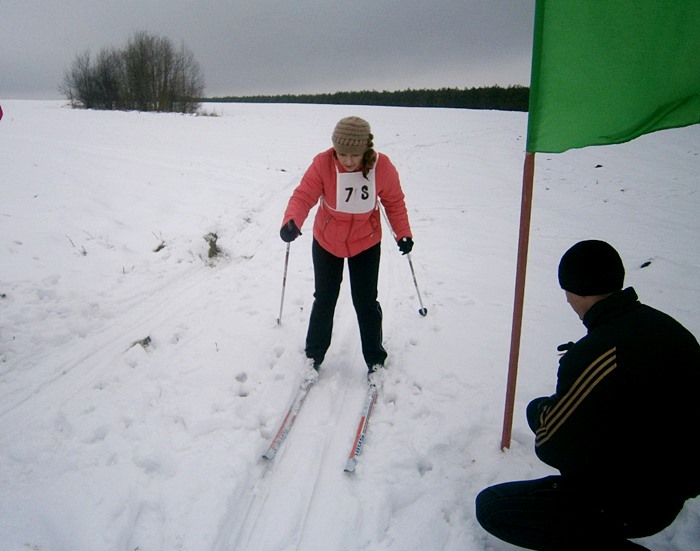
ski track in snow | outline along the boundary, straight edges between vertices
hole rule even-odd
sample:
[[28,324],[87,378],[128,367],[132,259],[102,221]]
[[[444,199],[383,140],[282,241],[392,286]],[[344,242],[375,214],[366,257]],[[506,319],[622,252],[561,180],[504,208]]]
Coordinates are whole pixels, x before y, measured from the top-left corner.
[[[332,348],[340,352],[330,355],[322,367],[320,379],[312,388],[289,436],[272,461],[258,460],[261,464],[253,469],[256,474],[242,491],[238,491],[229,501],[232,506],[223,525],[224,541],[217,549],[309,549],[308,538],[315,542],[319,533],[325,531],[323,519],[329,514],[329,506],[344,501],[337,493],[336,479],[348,475],[341,472],[350,450],[365,391],[365,377],[353,309],[346,296],[341,296],[337,309]],[[290,387],[289,403],[279,403],[279,423],[287,408],[301,376]],[[330,506],[336,514],[351,515],[348,509]],[[278,425],[274,425],[268,437],[272,436]],[[346,288],[342,295],[350,295]],[[236,519],[244,519],[237,526]],[[277,519],[270,527],[270,519]],[[351,362],[344,358],[355,358]]]

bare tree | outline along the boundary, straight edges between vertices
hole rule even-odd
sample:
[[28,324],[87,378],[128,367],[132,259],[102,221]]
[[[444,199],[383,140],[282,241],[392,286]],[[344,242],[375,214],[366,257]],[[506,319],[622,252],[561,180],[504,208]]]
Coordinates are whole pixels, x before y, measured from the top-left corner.
[[94,74],[96,89],[96,107],[100,109],[124,109],[124,103],[122,91],[123,85],[123,59],[119,52],[113,49],[102,49],[98,55],[94,69]]
[[189,113],[196,112],[199,107],[198,98],[202,97],[205,86],[205,81],[199,65],[191,51],[187,49],[184,43],[182,43],[178,57],[176,79],[176,89],[178,89],[178,105],[176,110],[183,113]]
[[152,68],[152,61],[154,48],[153,43],[155,39],[142,30],[133,35],[122,52],[124,64],[124,71],[125,98],[127,108],[143,111],[150,111],[152,102],[151,92]]
[[58,88],[69,100],[74,107],[81,106],[85,108],[92,108],[94,103],[94,81],[92,73],[91,55],[88,50],[77,55],[72,64],[70,69],[66,73],[62,85]]
[[167,38],[155,36],[143,31],[138,31],[130,38],[123,50],[106,49],[101,51],[93,64],[89,52],[77,55],[59,90],[76,106],[105,109],[132,109],[144,111],[176,111],[186,113],[196,112],[199,107],[198,98],[204,94],[204,79],[199,65],[191,51],[183,43],[178,51]]

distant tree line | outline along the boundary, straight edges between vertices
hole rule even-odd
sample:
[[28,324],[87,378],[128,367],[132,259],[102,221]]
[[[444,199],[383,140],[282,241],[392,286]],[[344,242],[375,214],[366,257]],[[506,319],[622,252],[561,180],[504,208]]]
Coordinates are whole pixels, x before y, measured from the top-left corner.
[[392,91],[373,91],[339,92],[323,94],[303,95],[252,96],[237,97],[231,96],[205,99],[209,102],[279,103],[351,104],[361,105],[424,107],[507,110],[508,111],[528,111],[529,87],[516,85],[507,87],[496,86],[464,89],[451,88]]
[[205,83],[199,64],[184,43],[177,49],[169,39],[140,31],[134,34],[123,49],[105,48],[93,59],[89,51],[77,55],[58,90],[64,94],[74,107],[109,110],[130,110],[191,113],[199,109],[199,99],[203,94]]

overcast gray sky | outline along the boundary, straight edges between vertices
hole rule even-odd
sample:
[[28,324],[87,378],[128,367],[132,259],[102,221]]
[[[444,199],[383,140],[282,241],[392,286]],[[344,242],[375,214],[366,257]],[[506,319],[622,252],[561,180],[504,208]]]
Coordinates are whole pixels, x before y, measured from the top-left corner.
[[104,48],[122,48],[137,30],[169,38],[178,47],[183,40],[199,63],[206,81],[206,96],[314,93],[354,90],[399,90],[409,88],[473,87],[493,85],[529,85],[534,0],[95,0],[0,0],[0,98],[61,99],[58,87],[77,54],[89,51],[94,55]]

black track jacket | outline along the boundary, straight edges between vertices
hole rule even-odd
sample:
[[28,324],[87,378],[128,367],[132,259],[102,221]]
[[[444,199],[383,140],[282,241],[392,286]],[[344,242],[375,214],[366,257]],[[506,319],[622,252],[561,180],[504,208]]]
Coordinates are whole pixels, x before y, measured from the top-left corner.
[[600,498],[627,501],[642,496],[658,499],[687,499],[700,494],[700,460],[695,452],[700,432],[700,347],[694,336],[672,317],[639,302],[636,292],[630,287],[596,303],[584,316],[583,322],[588,330],[587,335],[573,345],[560,360],[556,392],[553,396],[534,399],[527,407],[528,423],[536,435],[536,453],[541,460],[560,471],[563,476]]

